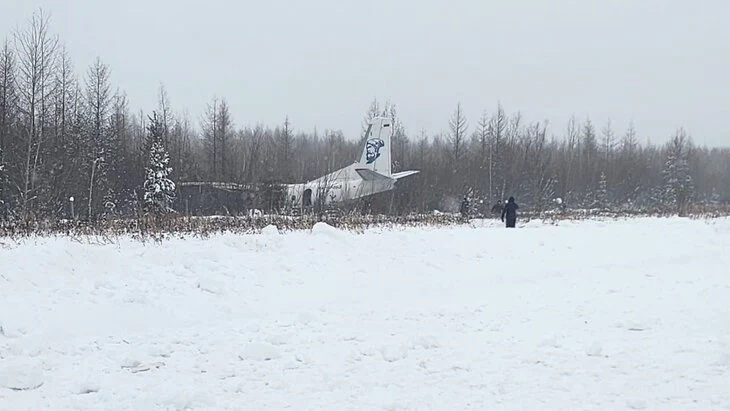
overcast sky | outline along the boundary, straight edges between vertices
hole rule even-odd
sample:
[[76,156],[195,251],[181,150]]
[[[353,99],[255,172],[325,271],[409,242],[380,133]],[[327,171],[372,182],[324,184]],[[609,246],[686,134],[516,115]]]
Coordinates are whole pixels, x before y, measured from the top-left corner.
[[287,113],[296,129],[342,129],[349,138],[359,133],[362,118],[372,98],[394,101],[409,133],[415,135],[423,129],[430,133],[445,131],[458,100],[462,103],[472,131],[483,109],[493,111],[499,99],[510,114],[520,109],[526,121],[548,120],[551,133],[562,134],[569,116],[590,117],[598,129],[610,118],[618,134],[633,120],[642,140],[665,141],[678,127],[684,126],[698,144],[730,146],[730,0],[504,0],[496,1],[374,0],[240,1],[202,0],[65,0],[1,0],[0,35],[8,35],[40,6],[50,13],[52,29],[65,41],[78,72],[84,71],[97,55],[111,67],[112,83],[127,92],[134,109],[153,110],[159,83],[164,83],[175,111],[187,110],[196,121],[214,95],[228,99],[236,125],[279,124]]

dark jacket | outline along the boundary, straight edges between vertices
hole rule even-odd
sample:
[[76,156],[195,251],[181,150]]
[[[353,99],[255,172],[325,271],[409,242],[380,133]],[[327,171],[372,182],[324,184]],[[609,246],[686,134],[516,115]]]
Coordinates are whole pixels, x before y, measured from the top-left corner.
[[463,216],[464,215],[468,214],[470,204],[467,198],[464,198],[461,204],[460,208],[460,212]]
[[519,207],[518,206],[513,197],[510,197],[502,212],[501,217],[503,221],[505,217],[509,220],[515,220],[517,216],[517,211]]

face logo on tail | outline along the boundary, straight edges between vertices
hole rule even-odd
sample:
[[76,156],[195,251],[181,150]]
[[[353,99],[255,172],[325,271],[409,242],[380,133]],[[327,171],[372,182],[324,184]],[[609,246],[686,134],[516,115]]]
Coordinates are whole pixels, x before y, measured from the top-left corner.
[[371,139],[366,142],[366,164],[370,164],[374,162],[380,155],[380,150],[384,145],[384,140],[377,138]]

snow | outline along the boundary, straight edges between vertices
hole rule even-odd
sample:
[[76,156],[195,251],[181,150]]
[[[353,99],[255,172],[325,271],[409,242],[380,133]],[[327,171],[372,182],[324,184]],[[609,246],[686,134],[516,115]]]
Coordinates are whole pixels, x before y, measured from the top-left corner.
[[206,239],[190,238],[143,244],[127,238],[105,245],[54,237],[7,244],[0,252],[0,410],[158,410],[291,409],[316,410],[531,409],[580,410],[631,409],[691,410],[730,409],[730,219],[705,220],[646,218],[557,223],[533,221],[508,231],[498,220],[451,228],[371,229],[357,235],[320,223],[311,230],[279,233],[273,226],[253,235],[222,234]]

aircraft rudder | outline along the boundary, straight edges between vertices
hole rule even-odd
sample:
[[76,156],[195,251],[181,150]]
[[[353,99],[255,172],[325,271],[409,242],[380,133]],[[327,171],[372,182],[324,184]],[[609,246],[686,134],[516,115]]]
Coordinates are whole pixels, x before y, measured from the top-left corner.
[[393,131],[392,121],[390,119],[381,117],[371,119],[365,135],[365,142],[360,161],[361,166],[366,167],[372,170],[387,176],[391,176],[391,139]]

